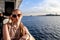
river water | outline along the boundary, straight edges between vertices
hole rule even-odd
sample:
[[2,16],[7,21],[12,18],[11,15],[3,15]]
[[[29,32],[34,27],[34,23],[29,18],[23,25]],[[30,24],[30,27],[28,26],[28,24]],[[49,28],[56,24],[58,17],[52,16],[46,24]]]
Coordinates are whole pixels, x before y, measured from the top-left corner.
[[22,19],[23,24],[27,27],[30,32],[34,37],[36,40],[60,40],[60,16],[24,16]]

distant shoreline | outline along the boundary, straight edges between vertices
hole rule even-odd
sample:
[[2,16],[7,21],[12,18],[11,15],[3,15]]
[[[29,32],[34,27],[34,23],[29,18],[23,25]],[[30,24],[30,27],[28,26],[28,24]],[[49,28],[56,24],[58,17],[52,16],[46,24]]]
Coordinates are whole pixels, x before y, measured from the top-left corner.
[[56,14],[48,14],[44,15],[28,15],[31,16],[60,16],[60,15]]
[[[42,16],[47,16],[45,15],[39,15]],[[34,16],[29,16],[32,17]]]

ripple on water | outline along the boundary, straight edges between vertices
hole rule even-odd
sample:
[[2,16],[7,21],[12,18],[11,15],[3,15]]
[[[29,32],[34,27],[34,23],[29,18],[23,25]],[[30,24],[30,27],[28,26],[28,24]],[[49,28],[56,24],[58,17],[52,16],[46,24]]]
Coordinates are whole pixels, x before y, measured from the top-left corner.
[[46,16],[42,17],[26,17],[28,18],[24,17],[23,22],[25,25],[25,27],[26,25],[32,35],[34,36],[36,40],[60,40],[60,15],[59,17],[55,17],[51,16],[52,17],[48,16],[44,17]]

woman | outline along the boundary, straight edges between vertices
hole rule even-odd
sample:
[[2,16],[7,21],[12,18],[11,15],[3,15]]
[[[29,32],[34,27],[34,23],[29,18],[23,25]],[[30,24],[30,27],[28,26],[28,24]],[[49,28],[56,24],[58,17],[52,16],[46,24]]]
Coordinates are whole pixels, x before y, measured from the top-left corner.
[[3,40],[30,40],[30,36],[27,28],[23,25],[21,21],[22,17],[22,12],[20,10],[16,9],[12,11],[12,16],[11,14],[10,18],[12,22],[10,24],[9,22],[3,25]]

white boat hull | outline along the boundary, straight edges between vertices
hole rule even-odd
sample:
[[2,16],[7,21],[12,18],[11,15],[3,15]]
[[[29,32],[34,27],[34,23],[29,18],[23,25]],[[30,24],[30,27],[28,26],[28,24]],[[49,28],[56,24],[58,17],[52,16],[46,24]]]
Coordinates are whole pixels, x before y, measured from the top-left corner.
[[35,39],[30,33],[30,40],[35,40]]

